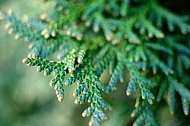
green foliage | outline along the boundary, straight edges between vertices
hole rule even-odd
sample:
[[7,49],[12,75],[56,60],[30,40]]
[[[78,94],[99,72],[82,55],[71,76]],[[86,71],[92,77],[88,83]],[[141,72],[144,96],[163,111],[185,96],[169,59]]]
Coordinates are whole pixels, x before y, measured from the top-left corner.
[[[117,82],[124,83],[127,70],[130,75],[130,79],[126,89],[126,94],[129,95],[136,91],[136,100],[135,109],[130,116],[136,117],[133,123],[138,126],[145,125],[157,126],[158,124],[156,117],[156,108],[162,104],[160,101],[166,101],[169,107],[170,113],[174,114],[175,110],[180,108],[178,104],[181,103],[184,114],[188,116],[190,97],[189,82],[190,78],[189,74],[190,68],[190,45],[187,37],[190,31],[190,26],[186,20],[164,8],[155,0],[134,1],[100,0],[95,1],[87,0],[72,1],[62,0],[47,1],[52,3],[53,6],[47,12],[42,14],[39,19],[33,19],[26,16],[23,21],[17,19],[12,12],[5,13],[3,12],[0,13],[0,18],[8,22],[6,25],[9,34],[15,33],[15,39],[23,39],[29,42],[29,49],[31,50],[26,58],[22,61],[29,66],[37,66],[37,72],[44,72],[44,76],[53,75],[53,77],[49,84],[54,88],[57,97],[60,102],[64,99],[64,87],[76,84],[77,86],[72,95],[76,97],[75,104],[81,104],[88,103],[89,107],[84,110],[82,114],[83,117],[91,116],[89,125],[99,126],[102,120],[108,119],[104,111],[113,109],[105,99],[102,94],[111,92],[117,89]],[[110,79],[107,84],[103,84],[100,79],[102,75],[108,67]],[[181,96],[178,99],[177,95]],[[57,60],[55,57],[57,54]]]

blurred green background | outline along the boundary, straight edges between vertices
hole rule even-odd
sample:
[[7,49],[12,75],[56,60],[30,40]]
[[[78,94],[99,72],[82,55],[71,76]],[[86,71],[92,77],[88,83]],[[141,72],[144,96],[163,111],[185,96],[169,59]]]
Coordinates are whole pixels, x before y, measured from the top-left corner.
[[[69,87],[65,87],[65,100],[61,103],[58,102],[55,94],[53,89],[48,84],[52,76],[44,77],[43,74],[36,72],[36,68],[28,67],[21,63],[22,59],[26,57],[28,52],[27,42],[23,40],[15,40],[13,35],[8,35],[7,30],[5,30],[5,22],[0,21],[0,126],[84,126],[88,124],[89,118],[82,118],[81,114],[88,104],[75,106],[74,101],[74,97],[72,97],[72,92],[74,91],[75,85]],[[111,93],[111,97],[103,96],[107,97],[107,101],[111,103],[114,109],[110,112],[107,112],[110,121],[103,122],[103,126],[130,126],[133,119],[131,121],[130,114],[134,107],[134,101],[133,97],[126,97],[125,92],[127,83],[117,85],[119,89],[115,92]],[[46,11],[49,7],[48,3],[43,3],[43,0],[33,0],[32,2],[28,0],[0,0],[0,10],[6,11],[12,9],[16,16],[20,18],[26,14],[30,17],[36,17],[40,15],[40,13]],[[180,125],[175,117],[168,114],[168,107],[163,107],[159,112],[158,116],[163,126],[174,126]],[[105,76],[103,76],[103,80],[107,80]]]

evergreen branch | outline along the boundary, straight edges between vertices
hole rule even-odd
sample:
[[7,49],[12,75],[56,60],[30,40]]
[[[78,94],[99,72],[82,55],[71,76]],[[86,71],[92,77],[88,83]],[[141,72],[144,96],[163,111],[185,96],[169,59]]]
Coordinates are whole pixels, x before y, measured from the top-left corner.
[[[86,108],[82,114],[83,118],[84,117],[92,115],[91,119],[89,123],[89,125],[93,125],[98,126],[100,125],[101,121],[107,119],[106,115],[105,114],[102,110],[102,109],[107,110],[107,109],[110,110],[111,108],[111,107],[108,103],[104,101],[100,93],[100,88],[102,84],[99,81],[98,77],[97,77],[94,69],[90,63],[88,67],[88,72],[89,72],[86,76],[81,83],[78,83],[79,86],[78,87],[75,91],[74,94],[74,96],[78,96],[77,97],[75,101],[76,104],[80,103],[81,104],[85,103],[86,101],[90,103],[90,107]],[[90,70],[92,71],[89,71]]]
[[117,62],[118,62],[115,68],[111,78],[110,79],[109,85],[112,86],[114,86],[119,79],[122,84],[123,80],[123,74],[124,66],[122,61],[118,59]]
[[[181,17],[176,15],[164,8],[156,4],[153,4],[151,11],[155,13],[155,18],[157,19],[162,19],[162,18],[166,19],[168,25],[168,29],[171,31],[173,31],[175,27],[175,24],[181,31],[181,32],[185,34],[186,33],[190,31],[190,25],[187,24]],[[158,23],[156,24],[160,24],[162,23]],[[161,22],[159,20],[157,21]]]
[[153,104],[153,99],[155,98],[153,94],[150,90],[150,88],[153,88],[156,84],[154,82],[147,79],[141,75],[132,64],[121,55],[119,53],[119,55],[125,64],[126,68],[127,67],[130,72],[131,76],[131,81],[130,79],[129,83],[126,93],[128,95],[130,95],[133,90],[134,92],[137,88],[137,84],[138,84],[141,90],[141,92],[142,98],[147,100],[150,104]]
[[[101,73],[103,73],[103,71],[109,64],[112,59],[114,59],[115,55],[114,56],[114,52],[111,48],[108,53],[107,51],[107,53],[103,58],[98,64],[95,64],[96,68],[97,75],[100,77]],[[103,54],[101,54],[94,60],[96,61],[103,56],[101,55]]]
[[161,100],[164,96],[168,88],[168,84],[167,80],[165,80],[160,84],[160,88],[157,96],[157,101],[161,101]]
[[166,47],[165,45],[161,45],[160,43],[149,42],[151,43],[148,42],[144,44],[146,45],[145,46],[154,50],[161,51],[159,52],[164,52],[170,55],[174,54],[173,53],[171,49]]
[[156,84],[151,81],[141,76],[140,73],[137,73],[139,72],[132,69],[129,69],[131,73],[132,78],[131,79],[128,86],[127,91],[126,90],[127,95],[130,95],[132,91],[136,90],[136,84],[139,84],[140,90],[141,88],[142,99],[147,99],[150,104],[154,104],[151,102],[153,102],[154,96],[150,90],[149,88],[156,86],[154,85]]
[[11,10],[7,13],[3,13],[2,11],[2,19],[5,21],[9,22],[6,26],[7,30],[8,28],[8,33],[10,34],[14,33],[18,33],[15,35],[15,39],[27,37],[25,39],[30,42],[32,42],[43,38],[40,33],[45,29],[41,29],[44,28],[48,27],[40,23],[40,27],[37,27],[35,26],[39,24],[33,25],[33,24],[32,20],[27,21],[28,20],[26,16],[26,24],[15,17]]
[[190,93],[189,89],[187,89],[184,85],[180,84],[175,80],[171,78],[170,79],[169,78],[170,82],[174,87],[177,92],[183,97],[188,99],[189,101],[190,99]]
[[175,93],[175,89],[173,85],[170,85],[169,88],[168,95],[168,99],[169,109],[171,114],[175,114],[174,113],[176,106],[176,100]]
[[146,52],[150,59],[152,64],[150,65],[155,66],[153,65],[160,67],[160,68],[166,75],[174,73],[173,72],[173,70],[167,66],[161,61],[151,52],[148,50],[146,50]]
[[187,101],[190,101],[186,98],[182,97],[181,99],[182,101],[182,105],[183,111],[186,116],[189,114],[189,102]]
[[[73,84],[77,84],[72,96],[76,97],[75,104],[89,103],[89,106],[83,111],[82,116],[87,117],[92,116],[88,125],[100,126],[102,121],[108,118],[103,110],[111,110],[110,104],[106,102],[101,93],[107,93],[116,90],[118,82],[124,83],[125,66],[130,74],[129,82],[127,86],[126,94],[129,95],[139,88],[140,90],[136,97],[135,110],[131,113],[131,117],[136,117],[134,125],[150,125],[157,126],[158,124],[155,118],[152,103],[156,107],[160,106],[160,102],[153,102],[156,95],[157,101],[161,101],[164,97],[168,103],[170,112],[172,115],[178,106],[176,94],[178,93],[181,98],[182,109],[186,116],[189,112],[189,105],[190,97],[189,84],[190,78],[188,73],[190,66],[190,53],[188,41],[183,35],[173,30],[177,25],[183,34],[190,32],[190,25],[183,19],[164,8],[159,5],[156,1],[147,0],[143,1],[122,1],[114,0],[110,1],[102,0],[95,1],[87,0],[70,1],[64,0],[55,0],[52,8],[50,14],[45,13],[41,15],[41,21],[26,17],[24,21],[19,20],[11,13],[0,13],[0,18],[10,23],[7,25],[8,33],[16,33],[15,39],[24,38],[30,43],[28,48],[32,49],[27,58],[22,61],[29,66],[37,66],[37,72],[43,72],[46,77],[54,72],[54,76],[49,83],[54,89],[59,101],[62,101],[64,97],[64,86],[68,86]],[[100,78],[106,69],[109,68],[110,76],[108,84],[102,84]],[[46,57],[51,56],[58,51],[58,61],[49,61]],[[168,29],[174,32],[170,35],[164,27],[164,19],[168,25]]]
[[37,69],[38,72],[40,72],[44,71],[44,76],[50,75],[54,70],[55,76],[56,74],[55,78],[54,78],[50,81],[50,85],[51,87],[53,86],[59,101],[61,102],[63,100],[64,96],[64,90],[63,85],[64,79],[67,73],[68,75],[68,72],[64,71],[63,71],[65,64],[63,62],[59,63],[54,61],[49,61],[41,58],[35,55],[31,55],[33,56],[31,58],[27,58],[23,59],[23,63],[27,64],[29,66],[38,66]]
[[143,34],[145,34],[146,30],[148,33],[148,37],[151,38],[154,36],[158,38],[163,38],[164,36],[164,34],[159,30],[155,27],[154,26],[151,22],[145,19],[145,17],[140,18],[138,19],[136,25],[135,23],[136,27],[138,27],[140,29],[140,33]]
[[140,106],[136,106],[136,109],[131,113],[131,117],[137,117],[137,118],[134,123],[133,125],[136,126],[147,125],[158,126],[158,124],[154,117],[154,116],[153,112],[149,103],[145,100],[144,102],[143,100],[143,102],[138,105]]

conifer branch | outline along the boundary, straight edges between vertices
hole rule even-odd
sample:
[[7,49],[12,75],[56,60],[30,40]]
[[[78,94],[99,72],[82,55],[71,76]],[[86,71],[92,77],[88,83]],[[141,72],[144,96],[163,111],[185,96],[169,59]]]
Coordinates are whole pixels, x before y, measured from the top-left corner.
[[[136,101],[135,106],[135,110],[131,113],[131,117],[136,117],[134,121],[134,125],[150,125],[157,126],[158,124],[155,114],[154,106],[158,107],[164,99],[168,104],[170,112],[173,115],[178,106],[178,99],[176,95],[180,95],[180,101],[184,114],[188,115],[189,111],[190,93],[189,78],[190,62],[190,46],[187,39],[190,29],[190,25],[179,16],[162,7],[156,0],[134,1],[120,1],[114,0],[110,1],[102,0],[93,1],[89,0],[70,1],[64,0],[53,0],[53,5],[50,10],[50,13],[44,13],[40,16],[40,20],[25,17],[24,21],[17,19],[12,12],[5,13],[3,12],[0,13],[0,19],[9,23],[6,26],[9,34],[15,33],[15,39],[24,39],[29,42],[29,47],[30,51],[28,57],[23,59],[23,63],[29,66],[36,66],[38,72],[43,72],[44,76],[53,75],[49,85],[54,88],[56,96],[60,102],[64,99],[64,86],[69,86],[73,84],[77,85],[73,93],[75,100],[75,104],[81,104],[88,103],[89,106],[83,111],[82,116],[87,117],[91,116],[89,125],[99,126],[103,120],[107,119],[107,116],[103,110],[112,110],[111,106],[103,96],[103,93],[108,93],[117,89],[119,83],[125,82],[125,78],[126,68],[130,76],[129,81],[126,87],[126,94],[129,96],[135,91],[137,95],[135,97]],[[108,68],[110,77],[108,84],[103,84],[100,79],[107,67]],[[57,55],[57,59],[49,60],[49,56]],[[181,33],[174,29],[176,27],[180,28]],[[164,27],[166,22],[167,28]]]

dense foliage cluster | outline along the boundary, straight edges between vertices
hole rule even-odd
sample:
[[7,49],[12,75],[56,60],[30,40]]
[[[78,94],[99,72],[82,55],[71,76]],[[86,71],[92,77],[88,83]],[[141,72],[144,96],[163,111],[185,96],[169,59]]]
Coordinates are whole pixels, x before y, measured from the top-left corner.
[[[102,93],[108,93],[117,89],[117,82],[124,83],[126,70],[130,73],[130,79],[126,87],[126,94],[129,95],[135,91],[137,92],[135,108],[130,117],[135,117],[134,125],[149,125],[154,126],[159,125],[154,116],[155,108],[163,103],[159,101],[166,101],[172,115],[181,104],[185,116],[189,114],[190,91],[190,74],[190,41],[188,37],[190,30],[190,26],[188,23],[188,18],[176,15],[163,7],[155,0],[71,0],[46,0],[46,2],[51,2],[52,6],[48,11],[40,15],[39,19],[24,17],[23,21],[19,20],[10,10],[8,13],[0,12],[0,19],[7,21],[6,27],[9,34],[15,33],[15,39],[23,39],[28,41],[30,52],[27,58],[23,59],[23,63],[29,66],[37,66],[37,72],[43,72],[45,77],[53,73],[53,77],[49,84],[54,88],[57,97],[60,102],[64,99],[64,87],[74,84],[78,85],[72,95],[77,98],[74,102],[77,104],[89,103],[89,107],[85,109],[81,116],[86,117],[91,116],[89,125],[99,126],[102,120],[108,119],[104,110],[111,110],[112,108],[108,102],[103,98]],[[103,84],[99,79],[106,68],[109,68],[110,80],[108,84]]]

